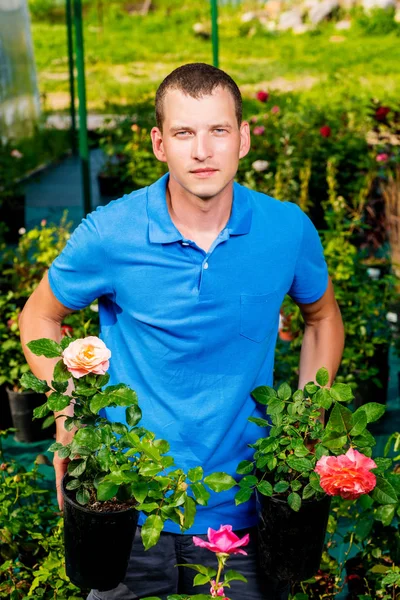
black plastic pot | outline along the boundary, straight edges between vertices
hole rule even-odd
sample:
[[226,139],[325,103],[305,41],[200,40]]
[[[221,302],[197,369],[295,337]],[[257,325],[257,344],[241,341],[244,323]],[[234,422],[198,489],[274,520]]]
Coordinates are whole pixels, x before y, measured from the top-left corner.
[[7,388],[7,392],[13,425],[17,430],[15,436],[15,440],[19,442],[29,443],[51,438],[55,430],[54,426],[42,430],[43,419],[33,419],[33,409],[40,406],[46,402],[46,396],[32,391],[15,392]]
[[378,372],[375,377],[379,380],[380,385],[371,380],[360,381],[355,393],[354,405],[356,409],[369,402],[377,402],[382,404],[386,404],[388,391],[389,371],[389,344],[382,344],[376,347],[374,356],[369,359],[369,366],[378,368]]
[[260,568],[269,577],[283,581],[302,581],[311,577],[317,572],[320,566],[331,501],[330,496],[325,496],[320,500],[311,500],[303,501],[300,509],[297,513],[291,509],[286,500],[273,497],[267,497],[257,494],[257,502],[259,518],[258,529],[258,552]]
[[96,512],[88,509],[76,503],[65,488],[67,476],[63,478],[62,487],[64,502],[64,542],[66,566],[66,572],[72,583],[81,588],[91,588],[106,591],[115,588],[124,579],[130,555],[138,520],[139,513],[133,508],[112,512]]
[[10,405],[6,389],[6,385],[4,384],[0,386],[0,430],[5,430],[13,426],[10,409]]
[[0,205],[0,221],[6,223],[8,230],[4,235],[5,242],[11,244],[17,244],[19,240],[19,229],[25,227],[25,194],[20,194],[13,197],[2,200],[4,201]]

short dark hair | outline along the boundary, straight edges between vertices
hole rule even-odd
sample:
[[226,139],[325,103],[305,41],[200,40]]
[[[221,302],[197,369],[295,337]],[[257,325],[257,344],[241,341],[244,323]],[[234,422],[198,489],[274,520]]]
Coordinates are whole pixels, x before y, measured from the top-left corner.
[[203,63],[190,63],[177,68],[168,75],[161,83],[156,93],[155,105],[156,121],[158,127],[161,131],[164,119],[163,106],[163,101],[165,96],[168,91],[174,89],[179,90],[196,99],[211,94],[215,88],[220,87],[229,90],[234,100],[236,117],[239,127],[242,121],[242,99],[240,91],[237,85],[231,77],[223,71],[213,66]]

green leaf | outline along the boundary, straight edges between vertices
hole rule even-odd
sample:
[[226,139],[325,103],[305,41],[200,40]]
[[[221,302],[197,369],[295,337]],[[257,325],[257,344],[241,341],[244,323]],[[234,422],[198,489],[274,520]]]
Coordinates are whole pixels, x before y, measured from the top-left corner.
[[396,506],[392,504],[387,505],[383,505],[378,507],[375,513],[375,519],[381,521],[384,526],[389,526],[391,523],[395,515]]
[[88,490],[86,488],[82,487],[77,491],[76,495],[76,499],[79,504],[84,505],[88,503],[90,499],[90,494]]
[[24,373],[20,379],[21,386],[26,389],[31,389],[38,393],[46,393],[50,389],[45,380],[41,380],[31,373]]
[[82,485],[79,479],[73,479],[66,484],[66,489],[69,490],[74,490],[78,489]]
[[256,424],[258,426],[262,427],[266,427],[270,425],[270,423],[266,420],[261,418],[255,417],[249,417],[247,420],[252,423]]
[[248,474],[252,472],[254,467],[254,463],[246,460],[240,462],[236,470],[237,474],[244,474],[242,475]]
[[277,394],[273,388],[269,386],[259,386],[251,393],[252,397],[259,403],[264,405],[268,405],[273,398],[276,398]]
[[391,468],[393,460],[389,458],[376,457],[374,460],[378,467],[373,470],[373,471],[376,475],[378,474],[382,474],[386,471]]
[[58,392],[53,392],[48,398],[47,402],[48,408],[54,412],[61,411],[68,407],[71,401],[71,398]]
[[311,484],[307,484],[304,488],[302,496],[303,501],[304,500],[308,499],[311,497],[315,494],[315,490],[312,486]]
[[298,389],[300,390],[295,391],[293,395],[293,401],[296,402],[303,402],[304,400],[304,394],[303,390],[302,390]]
[[279,397],[282,401],[286,401],[290,399],[292,395],[292,391],[289,385],[285,382],[280,385],[277,391],[278,399]]
[[315,491],[324,493],[324,491],[320,485],[319,481],[319,477],[316,472],[311,472],[310,475],[310,484]]
[[276,415],[280,413],[284,410],[285,406],[284,402],[278,398],[272,398],[267,407],[267,413],[271,415]]
[[224,575],[223,579],[224,583],[228,583],[235,580],[238,581],[247,582],[247,579],[240,573],[234,570],[229,570],[224,573]]
[[330,394],[333,399],[340,402],[348,402],[354,398],[354,394],[353,393],[350,385],[341,383],[334,383],[330,389]]
[[333,401],[331,397],[328,389],[323,388],[318,390],[313,398],[313,403],[325,409],[325,410],[329,410],[331,406]]
[[313,383],[315,382],[308,382],[304,387],[304,389],[307,394],[312,396],[314,394],[318,391],[318,386]]
[[295,492],[292,492],[288,497],[288,503],[289,505],[292,509],[293,510],[297,512],[300,510],[302,501],[301,502],[301,498],[299,494]]
[[371,494],[372,498],[380,504],[396,504],[398,500],[397,495],[394,489],[390,483],[383,478],[377,475],[376,480],[376,485],[374,489]]
[[376,445],[376,441],[373,435],[366,429],[365,429],[363,433],[358,436],[353,437],[353,443],[357,445],[357,447],[361,449],[365,449],[365,447],[372,447]]
[[71,343],[77,339],[77,338],[66,336],[65,336],[61,339],[60,344],[62,350],[65,350]]
[[101,409],[106,407],[110,405],[111,402],[109,396],[101,392],[102,393],[97,393],[90,401],[90,409],[93,414],[98,414],[98,413]]
[[142,417],[142,412],[140,408],[137,404],[133,404],[133,405],[126,408],[126,418],[127,422],[130,427],[134,427],[138,424]]
[[223,472],[216,472],[211,474],[204,478],[204,483],[214,491],[216,492],[220,492],[229,490],[238,483],[229,475]]
[[96,386],[101,388],[107,385],[109,381],[110,377],[111,376],[107,373],[103,374],[105,375],[98,375],[96,379]]
[[148,516],[141,530],[141,534],[144,547],[145,550],[147,550],[158,542],[161,532],[163,528],[163,522],[160,516],[155,514]]
[[106,480],[98,484],[97,491],[97,500],[102,501],[106,501],[111,499],[117,494],[119,487],[118,485],[112,482]]
[[53,377],[54,381],[57,382],[67,382],[72,376],[62,359],[61,358],[56,364],[54,368]]
[[333,408],[330,417],[326,426],[326,432],[331,432],[333,431],[341,433],[348,433],[352,429],[353,423],[353,417],[352,413],[349,409],[344,406],[340,404],[336,403]]
[[196,505],[195,501],[191,497],[187,495],[185,499],[184,506],[184,514],[183,529],[189,529],[193,525],[196,513]]
[[132,486],[132,493],[134,497],[139,503],[143,503],[147,496],[149,491],[149,488],[148,483],[144,482],[135,482]]
[[49,452],[55,452],[64,447],[60,442],[55,442],[51,444],[51,445],[48,449]]
[[368,423],[374,422],[381,418],[385,411],[385,406],[381,404],[373,402],[368,402],[357,409],[357,410],[354,414],[354,416],[361,412],[363,412],[366,414],[367,422]]
[[249,500],[253,494],[253,490],[250,488],[241,488],[235,495],[235,505],[237,506]]
[[61,356],[63,350],[61,346],[54,341],[46,338],[43,338],[26,343],[28,347],[35,355],[42,356],[49,358],[53,358]]
[[252,475],[246,475],[239,481],[239,485],[241,488],[246,487],[251,487],[257,484],[258,483],[258,479],[256,476]]
[[204,473],[202,467],[199,466],[188,470],[188,478],[190,482],[196,482],[200,481],[203,477]]
[[33,417],[36,419],[44,418],[50,411],[46,401],[46,403],[38,407],[34,408],[33,413]]
[[264,480],[264,481],[259,482],[257,485],[257,489],[260,494],[267,496],[272,496],[273,494],[273,490],[272,485],[268,482]]
[[289,487],[289,483],[285,481],[281,481],[277,483],[276,483],[274,487],[274,492],[279,493],[283,493],[287,491]]
[[316,382],[322,387],[328,385],[329,381],[329,374],[327,369],[325,368],[321,368],[317,371],[316,378]]
[[67,470],[69,474],[75,477],[78,477],[83,474],[86,468],[86,460],[84,459],[75,459],[68,463],[68,465]]
[[287,465],[288,463],[289,467],[299,472],[311,471],[313,469],[313,465],[311,461],[309,459],[305,458],[299,458],[292,456],[290,456],[287,460]]
[[66,381],[62,382],[58,382],[53,380],[51,382],[51,387],[56,391],[62,394],[64,394],[67,390],[68,386],[68,382]]
[[93,396],[98,393],[96,388],[84,381],[81,381],[75,385],[75,392],[78,396],[82,396],[86,398],[89,397]]
[[332,450],[339,449],[343,448],[347,441],[347,435],[343,435],[338,432],[333,432],[325,437],[325,433],[321,442],[322,445]]
[[292,491],[299,491],[301,489],[302,485],[302,483],[298,480],[293,480],[291,483],[290,488],[291,486]]
[[70,455],[70,447],[68,446],[63,446],[62,448],[58,450],[58,454],[59,458],[64,459],[69,457]]
[[118,406],[130,406],[134,404],[138,404],[138,400],[136,392],[126,386],[122,388],[118,389],[114,389],[110,394],[108,390],[111,389],[107,387],[105,391],[109,397],[111,402],[115,403]]
[[349,433],[352,436],[356,436],[362,434],[365,430],[367,426],[367,417],[365,411],[358,411],[353,414],[352,422],[353,420],[353,426]]
[[210,494],[206,489],[202,483],[196,482],[191,485],[191,489],[196,500],[200,505],[206,506],[211,495]]
[[199,585],[203,585],[209,583],[209,579],[208,575],[204,575],[204,574],[199,573],[194,577],[193,582],[193,584],[194,586]]
[[86,447],[92,452],[98,450],[101,443],[101,434],[99,430],[92,427],[83,427],[77,431],[74,437],[74,442],[80,446]]

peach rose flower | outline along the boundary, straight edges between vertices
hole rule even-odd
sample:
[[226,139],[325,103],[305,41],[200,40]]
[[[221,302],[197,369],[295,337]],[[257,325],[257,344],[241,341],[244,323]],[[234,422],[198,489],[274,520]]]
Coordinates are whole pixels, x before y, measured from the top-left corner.
[[376,463],[371,459],[351,447],[346,454],[337,456],[323,456],[316,464],[315,470],[320,476],[320,485],[328,495],[334,496],[339,495],[345,499],[356,499],[361,495],[366,494],[372,491],[376,484],[376,476],[369,470],[377,467]]
[[109,366],[109,359],[111,356],[111,352],[106,346],[102,340],[94,336],[89,336],[82,339],[78,339],[72,342],[64,351],[62,355],[63,361],[69,371],[75,378],[79,378],[91,373],[101,375],[105,374]]

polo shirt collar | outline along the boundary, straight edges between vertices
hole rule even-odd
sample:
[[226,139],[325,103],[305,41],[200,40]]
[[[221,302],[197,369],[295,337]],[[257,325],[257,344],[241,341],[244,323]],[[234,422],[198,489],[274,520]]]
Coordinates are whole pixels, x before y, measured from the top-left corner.
[[[172,243],[183,239],[183,236],[175,226],[169,214],[166,199],[166,190],[169,178],[169,172],[153,184],[148,187],[148,198],[147,207],[149,223],[149,239],[151,243]],[[249,199],[249,192],[245,188],[234,182],[233,193],[233,201],[231,215],[226,227],[227,232],[231,235],[240,235],[249,233],[251,225],[252,215],[252,210]]]

